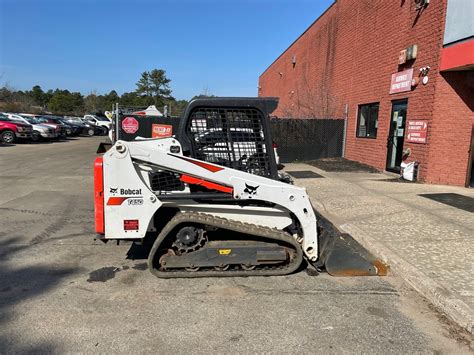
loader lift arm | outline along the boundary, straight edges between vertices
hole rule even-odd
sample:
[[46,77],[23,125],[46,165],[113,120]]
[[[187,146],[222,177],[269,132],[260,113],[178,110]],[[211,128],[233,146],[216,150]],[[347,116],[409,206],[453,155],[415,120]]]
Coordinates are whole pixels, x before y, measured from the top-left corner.
[[[305,189],[256,175],[233,169],[227,168],[170,152],[173,146],[180,146],[175,139],[169,138],[167,139],[131,142],[118,141],[114,147],[104,155],[110,157],[118,166],[113,169],[117,171],[135,172],[140,180],[144,192],[144,199],[151,201],[155,198],[159,200],[160,196],[157,196],[135,170],[134,161],[138,164],[145,164],[149,167],[153,166],[159,170],[171,171],[178,174],[187,181],[190,177],[205,183],[216,185],[217,189],[227,188],[227,192],[234,201],[251,201],[256,203],[273,204],[282,207],[293,214],[299,222],[302,232],[298,239],[301,243],[304,254],[311,261],[316,262],[318,253],[317,230],[317,223],[315,214]],[[165,200],[171,198],[185,200],[195,198],[185,192],[174,192],[163,196]],[[159,149],[166,146],[170,149]],[[124,184],[117,181],[116,185]]]

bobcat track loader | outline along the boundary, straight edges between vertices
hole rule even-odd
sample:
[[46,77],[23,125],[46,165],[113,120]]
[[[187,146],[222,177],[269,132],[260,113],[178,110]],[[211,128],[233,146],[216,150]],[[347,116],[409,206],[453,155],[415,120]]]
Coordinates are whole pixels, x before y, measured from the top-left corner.
[[328,224],[318,224],[317,218],[305,189],[293,185],[277,171],[269,124],[269,114],[277,107],[277,99],[236,98],[195,99],[188,106],[181,119],[178,136],[168,138],[127,141],[118,140],[104,155],[97,158],[94,165],[96,231],[103,240],[129,240],[140,243],[152,240],[148,261],[149,270],[160,278],[225,276],[280,275],[292,273],[299,269],[305,260],[319,269],[326,268],[332,275],[379,275],[385,273],[385,266],[373,258],[347,235],[342,235]]

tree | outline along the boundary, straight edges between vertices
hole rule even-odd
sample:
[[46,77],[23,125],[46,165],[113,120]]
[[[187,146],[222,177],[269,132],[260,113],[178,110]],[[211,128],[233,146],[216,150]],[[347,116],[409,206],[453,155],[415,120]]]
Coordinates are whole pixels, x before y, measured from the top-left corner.
[[56,89],[48,104],[48,108],[55,113],[62,114],[67,114],[82,113],[84,109],[84,101],[82,96],[79,92],[75,92],[71,93],[67,90],[62,90]]
[[39,105],[37,106],[45,107],[46,103],[46,96],[42,89],[39,85],[34,85],[31,91],[27,91],[26,94],[33,100],[34,104]]
[[143,97],[152,98],[151,103],[160,106],[164,103],[166,99],[172,99],[171,95],[172,91],[170,85],[171,80],[166,76],[166,72],[161,69],[152,69],[154,70],[142,72],[140,80],[136,84],[137,88],[136,93]]
[[84,108],[87,113],[95,113],[99,108],[99,102],[100,100],[98,96],[95,91],[94,91],[87,95],[84,99]]
[[290,94],[290,99],[286,105],[281,108],[283,115],[289,118],[333,118],[340,117],[341,113],[341,105],[339,96],[333,93],[325,78],[317,83],[310,83],[306,74],[303,74],[298,82],[296,86],[296,91],[292,91]]

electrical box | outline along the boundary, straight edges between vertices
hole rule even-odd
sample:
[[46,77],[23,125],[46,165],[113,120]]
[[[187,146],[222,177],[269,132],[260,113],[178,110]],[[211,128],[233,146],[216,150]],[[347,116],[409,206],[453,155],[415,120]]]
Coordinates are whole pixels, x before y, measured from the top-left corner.
[[411,46],[406,49],[406,59],[407,61],[416,59],[417,55],[417,46],[416,44]]

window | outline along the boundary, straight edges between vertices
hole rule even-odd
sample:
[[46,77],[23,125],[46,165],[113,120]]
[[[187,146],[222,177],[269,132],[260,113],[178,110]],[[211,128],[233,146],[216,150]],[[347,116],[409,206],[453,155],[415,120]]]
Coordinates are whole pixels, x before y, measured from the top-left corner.
[[373,103],[371,104],[359,105],[358,116],[358,120],[356,136],[360,138],[371,138],[375,139],[377,135],[379,105],[380,103]]

